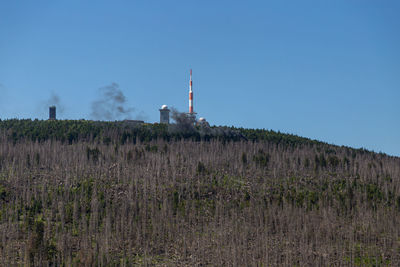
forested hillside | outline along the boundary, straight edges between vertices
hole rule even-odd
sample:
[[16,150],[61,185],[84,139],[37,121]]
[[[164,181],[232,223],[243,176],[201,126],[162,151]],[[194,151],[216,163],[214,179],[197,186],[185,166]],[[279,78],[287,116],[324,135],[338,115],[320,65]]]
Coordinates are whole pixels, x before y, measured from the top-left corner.
[[9,120],[0,122],[0,266],[24,265],[31,266],[197,266],[311,266],[316,265],[399,266],[400,259],[400,158],[358,149],[335,146],[297,136],[262,130],[240,129],[229,127],[184,127],[155,124],[138,125],[128,122],[61,121]]
[[[191,121],[182,121],[181,123],[169,125],[155,123],[153,124],[138,124],[131,121],[117,121],[113,122],[78,120],[60,120],[56,121],[42,120],[32,120],[28,119],[24,120],[13,119],[11,120],[0,121],[0,130],[5,137],[10,141],[16,142],[22,140],[26,140],[42,142],[48,140],[60,141],[64,144],[66,143],[70,144],[80,141],[87,141],[108,144],[123,144],[126,142],[148,142],[153,140],[176,141],[181,140],[204,141],[217,140],[225,142],[228,141],[266,141],[295,147],[295,146],[316,144],[324,146],[328,144],[319,141],[293,135],[262,129],[250,129],[221,126],[193,126]],[[364,149],[354,149],[346,148],[356,153],[364,153],[369,152]]]

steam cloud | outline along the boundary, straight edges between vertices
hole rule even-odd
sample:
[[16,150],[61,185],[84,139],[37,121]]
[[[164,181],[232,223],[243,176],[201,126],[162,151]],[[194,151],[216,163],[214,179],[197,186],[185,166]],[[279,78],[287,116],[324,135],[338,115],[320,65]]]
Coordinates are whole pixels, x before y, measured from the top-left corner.
[[134,109],[126,107],[126,98],[122,91],[119,89],[119,85],[116,83],[112,83],[111,85],[100,88],[99,89],[100,98],[92,103],[91,108],[91,117],[96,120],[111,120],[126,119],[130,117]]

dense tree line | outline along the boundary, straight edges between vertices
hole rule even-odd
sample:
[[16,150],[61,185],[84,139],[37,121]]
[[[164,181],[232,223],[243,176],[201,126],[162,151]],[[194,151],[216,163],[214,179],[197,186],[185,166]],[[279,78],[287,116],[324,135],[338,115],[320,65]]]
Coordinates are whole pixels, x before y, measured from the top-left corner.
[[[199,129],[193,134],[171,132],[163,125],[143,125],[138,127],[122,122],[109,123],[85,121],[10,121],[0,122],[0,266],[121,266],[144,265],[183,266],[203,265],[222,266],[278,266],[282,265],[311,266],[317,265],[398,266],[400,262],[400,232],[397,224],[400,219],[400,159],[381,154],[330,145],[294,136],[269,131],[230,128],[218,129],[206,138]],[[70,140],[66,137],[73,130],[77,137]]]
[[[140,124],[128,121],[117,121],[113,122],[80,120],[24,120],[12,119],[10,120],[0,120],[0,130],[10,141],[15,142],[22,140],[28,140],[42,142],[48,140],[60,141],[69,144],[80,141],[89,141],[100,142],[106,144],[123,144],[126,142],[148,142],[161,139],[165,141],[189,140],[198,141],[204,141],[217,140],[225,142],[234,141],[265,141],[294,147],[306,145],[317,145],[320,147],[335,147],[322,142],[290,134],[282,133],[271,130],[259,129],[250,129],[221,126],[205,127],[199,126],[191,127],[191,131],[181,127],[176,129],[175,125],[153,124],[146,123]],[[355,153],[371,153],[364,149],[356,149],[346,148]]]

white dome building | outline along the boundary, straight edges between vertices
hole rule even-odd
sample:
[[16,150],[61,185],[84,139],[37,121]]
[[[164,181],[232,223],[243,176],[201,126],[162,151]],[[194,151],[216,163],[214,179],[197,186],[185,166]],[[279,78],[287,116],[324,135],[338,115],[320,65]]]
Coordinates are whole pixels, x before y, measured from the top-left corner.
[[169,124],[169,116],[170,110],[169,110],[167,105],[162,105],[160,110],[159,108],[160,114],[160,123]]
[[204,117],[200,117],[198,121],[197,120],[197,125],[202,126],[209,126],[209,124]]

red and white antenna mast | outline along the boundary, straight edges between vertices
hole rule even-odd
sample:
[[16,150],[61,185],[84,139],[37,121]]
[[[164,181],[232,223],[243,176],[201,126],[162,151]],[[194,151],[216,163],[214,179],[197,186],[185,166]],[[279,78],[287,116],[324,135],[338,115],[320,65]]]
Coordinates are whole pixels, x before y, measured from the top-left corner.
[[194,113],[193,110],[193,98],[192,81],[192,69],[190,69],[190,81],[189,90],[190,88],[189,93],[189,114],[193,114]]

